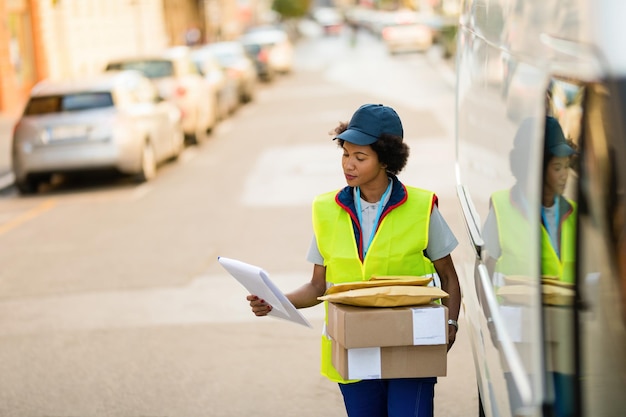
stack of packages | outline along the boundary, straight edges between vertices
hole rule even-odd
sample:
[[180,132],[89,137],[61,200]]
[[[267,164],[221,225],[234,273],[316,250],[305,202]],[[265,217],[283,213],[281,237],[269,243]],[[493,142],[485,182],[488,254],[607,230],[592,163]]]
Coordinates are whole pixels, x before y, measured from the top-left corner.
[[332,364],[345,380],[365,379],[401,378],[445,376],[447,368],[447,331],[448,309],[438,301],[449,296],[439,288],[428,285],[433,278],[427,277],[403,276],[375,276],[367,281],[333,285],[320,300],[328,301],[328,320],[327,333],[332,339]]
[[[571,375],[575,373],[574,342],[575,338],[574,331],[575,314],[574,310],[575,292],[575,284],[561,281],[557,276],[542,276],[540,283],[541,287],[541,299],[545,357],[547,370]],[[526,364],[533,360],[534,354],[535,328],[535,311],[533,307],[537,305],[539,292],[537,280],[530,277],[510,275],[503,278],[504,285],[498,288],[496,292],[500,305],[500,313],[506,326],[509,337],[513,341],[522,360]]]
[[[530,277],[510,275],[504,277],[504,285],[497,289],[497,294],[501,302],[520,305],[527,305],[535,303],[535,298],[537,294],[536,281]],[[573,305],[575,292],[573,283],[565,282],[554,276],[542,276],[541,281],[542,304],[552,306],[569,306]]]

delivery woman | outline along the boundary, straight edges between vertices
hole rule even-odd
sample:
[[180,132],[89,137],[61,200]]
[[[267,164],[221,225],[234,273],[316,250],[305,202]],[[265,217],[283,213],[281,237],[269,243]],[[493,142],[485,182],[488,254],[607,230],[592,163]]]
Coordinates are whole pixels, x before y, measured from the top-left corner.
[[[416,276],[436,273],[441,286],[450,296],[442,302],[448,307],[449,318],[448,327],[449,350],[455,340],[461,298],[457,275],[450,254],[457,245],[457,241],[437,208],[437,198],[433,192],[405,185],[395,176],[405,167],[410,150],[403,140],[403,129],[401,121],[395,110],[381,104],[366,104],[358,108],[348,124],[342,122],[334,131],[336,141],[343,151],[342,166],[347,184],[346,188],[317,196],[313,204],[313,227],[315,235],[307,257],[314,265],[312,280],[285,296],[298,308],[316,306],[329,285],[366,280],[373,275],[401,275]],[[331,380],[339,383],[349,417],[432,417],[436,378],[404,378],[400,379],[344,380],[331,364],[330,338],[322,335],[322,374]],[[254,295],[248,295],[248,299],[254,313],[258,316],[266,315],[272,307]]]

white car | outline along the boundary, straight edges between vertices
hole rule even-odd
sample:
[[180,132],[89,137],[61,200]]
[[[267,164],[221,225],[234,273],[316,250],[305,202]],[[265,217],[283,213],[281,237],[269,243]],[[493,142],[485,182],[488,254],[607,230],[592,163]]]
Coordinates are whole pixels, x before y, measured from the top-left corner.
[[112,61],[107,64],[106,70],[136,70],[141,72],[155,83],[162,97],[178,106],[182,113],[182,126],[188,141],[195,144],[203,134],[211,132],[219,120],[219,109],[216,97],[209,82],[201,75],[192,60],[190,49],[184,46],[170,48],[158,55],[125,58]]
[[395,24],[390,24],[384,27],[381,32],[382,38],[386,45],[390,54],[396,54],[402,52],[422,52],[427,50],[432,46],[434,37],[432,29],[427,25],[419,23],[399,23]]
[[159,98],[154,84],[137,71],[106,72],[94,77],[62,81],[42,81],[32,88],[29,100],[14,130],[12,145],[12,163],[17,189],[24,194],[36,192],[40,183],[49,180],[52,174],[96,170],[114,169],[124,174],[135,175],[140,182],[150,180],[156,175],[157,165],[164,161],[177,158],[183,150],[184,142],[180,111],[172,104]]
[[288,35],[284,30],[276,28],[257,28],[243,35],[239,40],[249,52],[255,47],[261,51],[266,51],[268,64],[272,71],[285,74],[289,73],[293,70],[294,56],[294,50],[293,45]]
[[329,35],[340,35],[342,31],[344,24],[344,18],[340,11],[333,7],[319,7],[312,12],[312,16],[315,22],[316,22],[322,27],[324,34]]
[[218,109],[217,113],[220,120],[224,120],[230,115],[235,112],[239,105],[238,89],[237,80],[232,76],[223,68],[213,52],[208,47],[204,46],[192,50],[191,55],[192,60],[201,74],[203,75],[211,87],[212,92],[215,96]]

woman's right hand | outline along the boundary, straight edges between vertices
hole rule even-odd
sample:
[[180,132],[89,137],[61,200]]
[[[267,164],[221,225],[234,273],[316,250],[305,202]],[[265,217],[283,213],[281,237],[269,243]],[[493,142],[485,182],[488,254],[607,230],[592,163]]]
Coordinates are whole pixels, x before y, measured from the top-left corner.
[[245,298],[248,300],[253,312],[257,316],[265,316],[272,310],[272,306],[264,301],[266,300],[259,299],[259,297],[255,295],[249,295]]

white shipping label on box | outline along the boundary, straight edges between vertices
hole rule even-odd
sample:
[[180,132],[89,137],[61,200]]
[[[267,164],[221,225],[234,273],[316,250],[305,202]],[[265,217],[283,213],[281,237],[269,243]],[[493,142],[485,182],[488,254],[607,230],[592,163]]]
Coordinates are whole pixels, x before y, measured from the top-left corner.
[[412,309],[413,315],[413,345],[441,345],[446,344],[446,335],[447,325],[445,322],[445,310],[442,308],[433,308],[416,308]]
[[[510,337],[513,342],[523,342],[523,314],[522,307],[516,306],[500,306],[500,313],[505,324],[506,331],[509,333]],[[498,334],[498,339],[502,340],[499,336]]]
[[350,379],[381,379],[381,351],[379,347],[371,347],[369,348],[355,348],[347,350],[348,356],[348,375]]

